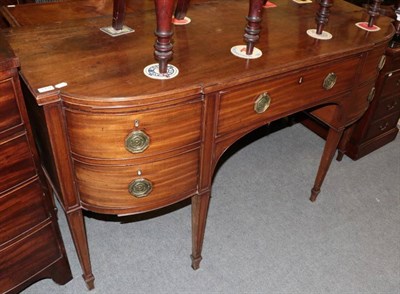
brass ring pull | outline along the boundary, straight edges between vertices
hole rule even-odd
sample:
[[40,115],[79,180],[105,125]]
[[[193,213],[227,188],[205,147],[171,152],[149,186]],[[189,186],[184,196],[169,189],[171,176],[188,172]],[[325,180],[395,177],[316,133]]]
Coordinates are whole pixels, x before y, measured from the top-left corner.
[[255,102],[254,106],[254,110],[255,112],[260,114],[264,112],[269,108],[271,100],[271,97],[267,94],[269,93],[263,93],[259,95]]
[[140,153],[144,151],[148,148],[150,143],[150,139],[148,135],[144,132],[140,130],[138,131],[134,131],[129,134],[126,138],[125,141],[125,147],[129,152],[134,153]]
[[129,193],[135,197],[140,198],[144,197],[148,195],[149,195],[152,190],[152,184],[149,180],[142,178],[138,178],[140,179],[136,179],[129,184],[128,189]]
[[375,93],[375,87],[372,87],[370,91],[367,98],[367,101],[370,102],[374,99]]
[[337,79],[337,75],[333,72],[330,72],[325,78],[322,85],[325,90],[329,90],[333,88],[333,87],[336,83]]

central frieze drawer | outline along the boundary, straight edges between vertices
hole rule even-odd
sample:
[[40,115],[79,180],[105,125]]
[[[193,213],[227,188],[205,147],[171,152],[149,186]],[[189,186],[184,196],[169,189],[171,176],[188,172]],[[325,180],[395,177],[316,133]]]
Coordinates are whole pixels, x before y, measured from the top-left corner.
[[[282,115],[286,115],[288,111],[296,111],[304,110],[304,107],[310,106],[323,99],[350,90],[353,84],[359,62],[359,58],[354,58],[336,63],[332,63],[316,67],[280,78],[250,83],[246,86],[225,91],[220,93],[220,102],[218,132],[218,136],[234,131],[251,126],[260,121],[265,121],[272,120]],[[255,105],[260,97],[266,93],[270,98],[268,109],[261,113],[255,112]],[[336,81],[330,89],[324,89],[324,81],[336,76]]]
[[[81,201],[85,204],[93,207],[121,209],[131,209],[132,212],[142,210],[148,210],[167,205],[178,201],[184,198],[197,189],[197,177],[199,165],[199,150],[198,149],[169,158],[149,163],[137,165],[113,166],[98,166],[88,165],[77,161],[74,163]],[[129,188],[131,184],[143,180],[147,181],[150,186],[149,194],[136,196],[130,193]]]
[[[66,114],[68,129],[72,152],[81,156],[90,158],[109,159],[123,159],[136,158],[142,156],[150,156],[198,142],[200,142],[202,105],[201,101],[196,101],[191,103],[154,110],[131,113],[103,114],[80,112],[70,110],[66,110]],[[146,146],[137,152],[131,152],[126,149],[126,141],[129,136],[133,136],[133,140],[142,145],[143,136],[147,138]],[[136,133],[140,134],[142,137],[136,138]]]

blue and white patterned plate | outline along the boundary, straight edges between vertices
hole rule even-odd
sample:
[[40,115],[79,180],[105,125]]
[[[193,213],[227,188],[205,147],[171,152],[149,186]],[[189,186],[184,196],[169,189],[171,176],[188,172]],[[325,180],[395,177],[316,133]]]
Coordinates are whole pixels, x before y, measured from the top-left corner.
[[162,75],[159,71],[159,65],[160,64],[157,63],[146,66],[144,69],[144,74],[148,77],[154,79],[162,80],[171,79],[175,77],[179,74],[179,72],[178,68],[173,65],[169,64],[168,63],[167,69],[167,73],[163,74]]

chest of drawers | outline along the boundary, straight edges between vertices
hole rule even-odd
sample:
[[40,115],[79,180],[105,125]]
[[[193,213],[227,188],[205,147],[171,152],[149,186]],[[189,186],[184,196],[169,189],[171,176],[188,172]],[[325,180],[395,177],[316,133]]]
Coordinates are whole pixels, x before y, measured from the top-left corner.
[[376,85],[375,97],[366,113],[354,127],[352,135],[345,148],[344,153],[354,160],[358,159],[381,147],[395,139],[399,131],[397,126],[400,116],[400,46],[388,47],[385,52],[386,60],[377,80]]
[[68,262],[58,228],[56,212],[48,190],[43,184],[44,183],[24,103],[21,93],[17,68],[19,64],[18,60],[13,54],[4,39],[0,35],[0,293],[16,293],[35,281],[49,277],[60,284],[64,284],[72,278]]

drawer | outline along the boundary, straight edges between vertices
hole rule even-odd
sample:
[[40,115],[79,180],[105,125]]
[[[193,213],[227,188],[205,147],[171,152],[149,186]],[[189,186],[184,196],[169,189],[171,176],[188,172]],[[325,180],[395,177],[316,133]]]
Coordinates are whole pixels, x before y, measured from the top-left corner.
[[31,228],[47,219],[48,215],[45,204],[42,189],[40,184],[37,180],[0,197],[0,245],[18,236]]
[[[390,57],[383,57],[385,52],[385,47],[380,47],[368,53],[368,55],[365,60],[362,70],[360,73],[360,80],[359,82],[361,83],[374,80],[378,75],[380,70],[386,63],[387,62],[389,62]],[[386,60],[384,64],[380,62],[383,61]],[[386,59],[382,60],[382,57]]]
[[0,282],[0,293],[4,293],[13,287],[22,283],[41,271],[49,265],[58,260],[62,256],[60,250],[50,223],[49,224],[36,232],[17,242],[12,245],[0,250],[0,271],[1,275]]
[[[199,164],[199,150],[194,150],[177,156],[146,164],[129,166],[98,166],[88,165],[78,162],[74,163],[81,201],[90,206],[105,208],[124,209],[132,209],[132,211],[138,211],[147,207],[158,208],[176,202],[194,192],[197,188]],[[146,197],[145,195],[134,196],[128,191],[130,184],[135,191],[143,192],[147,187],[151,190]],[[149,182],[141,181],[144,179]]]
[[383,97],[391,95],[400,95],[400,69],[396,71],[387,73],[385,76],[385,78],[384,82],[382,86],[382,92],[381,97]]
[[[149,111],[135,113],[107,114],[99,114],[78,112],[67,110],[66,115],[71,146],[71,148],[74,153],[84,157],[106,159],[124,159],[143,156],[150,156],[170,150],[176,149],[196,142],[200,142],[202,105],[201,101],[197,101],[182,105]],[[130,145],[133,150],[132,152],[127,150],[125,141],[130,137]]]
[[[219,113],[218,136],[254,125],[258,122],[266,122],[290,114],[302,110],[323,99],[349,90],[353,86],[357,67],[360,60],[358,57],[337,63],[326,64],[280,78],[251,83],[244,87],[236,88],[220,93],[220,104]],[[255,110],[255,103],[262,93],[267,93],[271,97],[269,108],[264,112],[258,114]],[[323,83],[326,76],[333,71],[337,77],[336,84],[330,89],[326,91],[323,87]]]
[[381,101],[380,100],[374,115],[374,120],[376,120],[395,112],[400,110],[400,92],[398,95],[390,97]]
[[370,139],[371,138],[376,137],[396,127],[396,125],[399,119],[399,113],[397,112],[398,113],[393,113],[393,114],[376,121],[371,124],[368,130],[366,137],[366,139]]
[[22,123],[22,120],[20,114],[19,109],[16,98],[16,93],[15,93],[13,80],[14,79],[10,78],[5,80],[0,81],[0,133],[7,129]]
[[30,149],[28,144],[26,135],[22,135],[5,142],[0,143],[0,194],[4,191],[9,189],[30,178],[34,177],[36,174],[34,163]]

